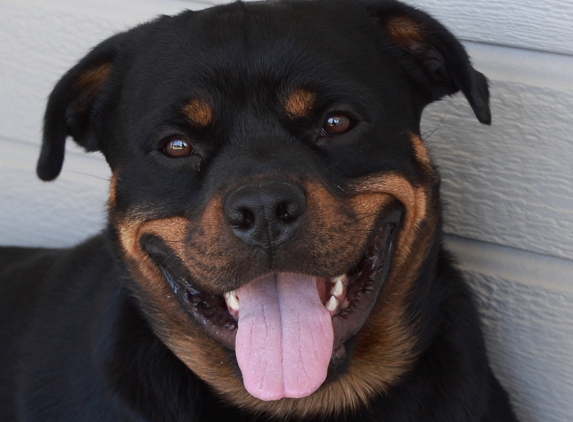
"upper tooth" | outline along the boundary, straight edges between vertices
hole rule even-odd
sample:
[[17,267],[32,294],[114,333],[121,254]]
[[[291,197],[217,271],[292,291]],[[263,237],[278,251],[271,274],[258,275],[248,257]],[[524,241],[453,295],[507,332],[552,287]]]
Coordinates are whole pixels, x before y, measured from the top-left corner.
[[347,284],[348,284],[348,276],[346,274],[331,278],[330,281],[335,284],[332,288],[330,293],[338,299],[340,300],[344,297]]
[[344,291],[344,285],[343,281],[339,278],[338,277],[335,285],[332,289],[330,294],[336,297],[339,298],[343,295]]
[[331,278],[331,282],[336,283],[340,282],[345,285],[348,283],[348,278],[346,274],[344,274],[339,276]]
[[331,312],[335,312],[337,309],[339,305],[339,301],[333,296],[331,296],[325,307],[326,307],[327,310]]
[[231,291],[224,294],[225,299],[227,304],[231,309],[235,311],[239,311],[239,301],[235,291]]

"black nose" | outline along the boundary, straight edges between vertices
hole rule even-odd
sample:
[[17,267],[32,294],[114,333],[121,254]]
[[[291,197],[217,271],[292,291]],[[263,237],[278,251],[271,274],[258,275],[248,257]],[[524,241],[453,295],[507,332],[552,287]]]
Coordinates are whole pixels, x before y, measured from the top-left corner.
[[275,249],[292,238],[298,229],[300,222],[300,218],[306,210],[306,201],[305,194],[299,186],[293,183],[283,182],[266,182],[260,183],[243,185],[229,195],[224,204],[226,219],[236,236],[248,245],[260,247],[266,249]]

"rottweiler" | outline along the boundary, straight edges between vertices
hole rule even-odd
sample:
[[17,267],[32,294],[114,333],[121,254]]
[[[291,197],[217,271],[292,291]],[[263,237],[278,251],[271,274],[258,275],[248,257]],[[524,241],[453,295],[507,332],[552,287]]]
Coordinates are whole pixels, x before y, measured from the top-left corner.
[[49,97],[37,174],[44,181],[55,179],[62,169],[67,136],[89,151],[101,151],[111,168],[107,226],[101,233],[70,249],[3,248],[0,252],[1,283],[0,412],[2,421],[280,421],[413,422],[516,421],[507,394],[490,370],[478,317],[470,291],[443,245],[439,177],[420,133],[421,113],[427,104],[461,90],[480,122],[490,124],[488,79],[473,68],[463,46],[446,28],[422,11],[392,0],[284,0],[268,2],[236,3],[161,17],[103,41],[62,77]]

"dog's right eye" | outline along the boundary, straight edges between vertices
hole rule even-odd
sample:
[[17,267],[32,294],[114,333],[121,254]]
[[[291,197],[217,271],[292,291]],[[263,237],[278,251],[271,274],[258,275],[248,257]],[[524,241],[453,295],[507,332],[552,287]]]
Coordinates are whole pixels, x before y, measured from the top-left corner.
[[192,155],[198,155],[197,151],[195,150],[187,140],[181,137],[170,137],[164,144],[162,148],[162,152],[167,156],[173,158],[179,158]]
[[323,136],[334,136],[343,134],[347,132],[353,128],[355,122],[352,118],[345,114],[341,112],[335,112],[326,116],[320,135]]

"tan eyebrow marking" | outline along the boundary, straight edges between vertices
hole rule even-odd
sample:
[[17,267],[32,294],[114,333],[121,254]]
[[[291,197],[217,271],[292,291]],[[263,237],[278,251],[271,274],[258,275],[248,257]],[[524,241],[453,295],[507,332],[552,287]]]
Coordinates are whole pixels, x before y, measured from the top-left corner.
[[294,118],[299,118],[303,117],[308,116],[310,112],[316,101],[316,95],[308,90],[303,88],[299,88],[290,94],[285,103],[285,110],[289,117]]
[[200,99],[191,99],[184,108],[183,111],[185,115],[191,122],[191,123],[200,127],[204,127],[208,125],[213,122],[214,118],[214,114],[212,109],[210,105],[205,101]]

